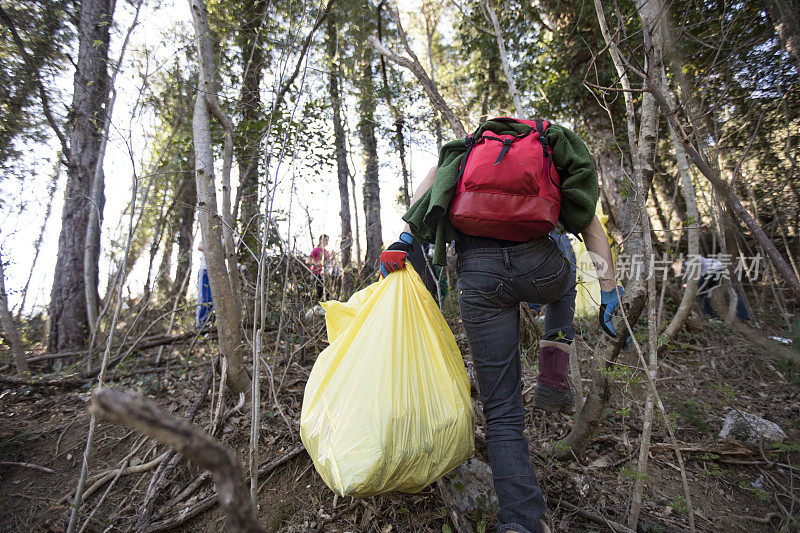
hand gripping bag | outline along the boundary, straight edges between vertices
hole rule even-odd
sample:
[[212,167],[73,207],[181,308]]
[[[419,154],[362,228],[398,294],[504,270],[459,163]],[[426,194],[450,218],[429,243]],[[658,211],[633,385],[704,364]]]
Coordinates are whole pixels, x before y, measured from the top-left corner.
[[367,496],[394,490],[405,492],[419,491],[469,458],[474,452],[474,420],[468,375],[451,330],[417,273],[407,262],[407,267],[355,294],[345,303],[333,301],[326,304],[326,322],[330,345],[318,357],[305,388],[301,417],[301,438],[318,472],[329,487],[341,496]]

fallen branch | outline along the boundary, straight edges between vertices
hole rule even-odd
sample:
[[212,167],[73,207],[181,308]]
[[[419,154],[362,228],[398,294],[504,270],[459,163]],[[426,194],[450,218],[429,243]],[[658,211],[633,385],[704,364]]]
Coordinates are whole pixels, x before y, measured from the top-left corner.
[[[179,511],[177,514],[161,521],[156,522],[144,529],[144,533],[154,533],[171,530],[178,526],[183,524],[213,507],[219,501],[216,493],[192,505]],[[232,529],[230,531],[239,531]]]
[[[146,472],[160,465],[167,456],[169,452],[165,452],[151,461],[137,465],[125,467],[124,464],[118,468],[111,469],[100,474],[94,476],[88,480],[92,485],[84,491],[82,498],[84,501],[102,487],[106,483],[118,476],[124,476]],[[61,500],[65,500],[74,499],[74,490],[63,497]],[[128,456],[123,463],[127,463]]]
[[199,428],[161,410],[153,401],[142,396],[103,388],[93,392],[90,410],[93,414],[134,428],[174,448],[190,460],[212,472],[220,497],[220,503],[227,518],[228,532],[259,532],[263,531],[256,519],[255,507],[246,488],[236,456],[230,448],[211,438]]
[[[690,447],[682,447],[678,448],[681,453],[711,453],[721,455],[755,455],[757,452],[742,448],[728,449],[727,450],[710,448],[694,447],[688,446]],[[674,451],[675,447],[671,444],[665,443],[657,443],[650,446],[650,451]]]
[[[153,476],[144,497],[139,518],[136,524],[136,529],[142,529],[152,517],[156,496],[161,490],[180,459],[176,452],[173,450],[169,452],[169,456],[162,464]],[[193,403],[187,415],[187,420],[190,424],[196,416],[202,403],[205,398],[210,387],[214,371],[214,365],[211,364],[201,385],[201,389],[197,397]]]
[[[93,377],[83,377],[85,373],[82,374],[67,376],[57,379],[50,379],[46,376],[41,378],[29,379],[25,379],[6,377],[0,377],[0,384],[15,386],[42,387],[55,387],[65,389],[72,389],[77,388],[95,381]],[[163,372],[174,370],[188,369],[193,367],[186,365],[181,366],[163,367],[136,370],[125,374],[110,377],[105,380],[106,383],[121,380],[139,375]]]
[[[112,348],[113,352],[124,349],[131,349],[136,352],[151,348],[165,345],[190,339],[196,336],[197,332],[193,331],[171,336],[163,336],[152,339],[137,345],[120,345]],[[33,363],[85,355],[88,353],[85,349],[81,351],[76,351],[62,352],[31,357],[27,359],[27,363]],[[216,335],[216,332],[211,332],[212,335]]]
[[23,462],[5,461],[0,461],[0,466],[16,466],[24,468],[32,469],[51,474],[55,471],[46,467],[30,463]]
[[[215,493],[184,509],[172,516],[153,523],[145,529],[145,533],[153,533],[170,530],[185,523],[214,506],[218,501],[216,492]],[[258,472],[260,477],[266,475],[295,457],[306,449],[301,445],[294,448],[281,457],[259,468]],[[164,509],[169,509],[177,505],[182,499],[191,495],[208,477],[204,473],[197,478],[175,498],[166,505]]]
[[603,516],[588,510],[583,509],[564,501],[562,501],[558,504],[569,511],[576,512],[586,518],[594,521],[598,523],[606,525],[613,530],[623,533],[635,533],[634,531],[626,526],[612,520],[608,519]]

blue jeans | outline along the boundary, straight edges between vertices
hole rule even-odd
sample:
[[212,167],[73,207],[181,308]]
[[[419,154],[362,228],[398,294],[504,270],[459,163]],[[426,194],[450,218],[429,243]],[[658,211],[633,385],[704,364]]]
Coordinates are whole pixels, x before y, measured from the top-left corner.
[[576,293],[576,276],[577,260],[568,236],[553,229],[550,235],[569,264],[571,275],[571,283],[568,289],[554,301],[549,303],[545,308],[544,335],[545,340],[567,343],[571,343],[575,335],[574,321]]
[[201,330],[214,319],[212,317],[213,305],[212,298],[208,274],[206,269],[202,269],[198,274],[198,304],[196,308],[196,317],[195,326],[197,330]]
[[528,441],[524,434],[525,414],[521,391],[521,366],[519,346],[520,329],[519,302],[552,304],[569,290],[574,290],[574,276],[569,263],[551,238],[545,237],[517,246],[472,247],[487,244],[486,240],[466,239],[459,242],[457,263],[459,302],[462,320],[471,350],[487,424],[486,441],[495,489],[500,507],[497,519],[498,533],[509,529],[525,533],[539,533],[538,519],[546,510],[544,498],[529,457]]

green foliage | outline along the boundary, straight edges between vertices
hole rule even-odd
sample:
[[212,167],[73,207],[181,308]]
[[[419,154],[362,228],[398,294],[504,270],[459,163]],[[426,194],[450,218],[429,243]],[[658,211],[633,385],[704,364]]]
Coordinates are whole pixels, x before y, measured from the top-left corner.
[[772,448],[780,452],[792,453],[793,452],[795,453],[800,452],[800,441],[792,441],[783,443],[777,442],[772,444]]
[[687,422],[704,434],[712,435],[714,432],[707,421],[710,415],[713,410],[712,406],[705,403],[701,403],[692,398],[686,398],[684,402],[677,405],[677,411]]
[[752,484],[746,481],[742,481],[739,483],[739,487],[755,495],[761,502],[766,503],[770,502],[772,500],[772,496],[767,492],[761,488],[753,486]]
[[639,472],[638,469],[626,466],[622,466],[620,470],[620,474],[625,478],[631,481],[635,481],[638,479],[646,480],[649,476],[645,473]]
[[268,523],[268,531],[273,532],[277,532],[281,530],[293,516],[296,510],[294,503],[287,501],[279,501],[273,507],[273,513]]
[[2,7],[9,18],[27,53],[30,62],[25,61],[14,40],[6,21],[0,19],[0,167],[6,175],[18,165],[7,163],[19,155],[18,144],[27,140],[43,141],[47,133],[38,93],[37,76],[49,87],[51,75],[63,68],[68,53],[67,46],[73,38],[73,29],[69,23],[75,4],[65,0],[19,0],[14,2],[2,2]]
[[678,495],[674,497],[670,505],[677,512],[681,514],[688,514],[688,509],[687,502],[683,496]]
[[720,478],[724,476],[728,471],[728,470],[722,468],[718,465],[714,463],[708,466],[708,468],[703,469],[699,470],[702,475],[711,477],[716,478]]

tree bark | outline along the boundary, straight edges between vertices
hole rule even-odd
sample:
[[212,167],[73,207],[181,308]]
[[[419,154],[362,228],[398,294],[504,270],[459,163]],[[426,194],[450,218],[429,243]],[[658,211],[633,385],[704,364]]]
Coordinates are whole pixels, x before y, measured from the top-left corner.
[[95,334],[98,320],[99,302],[98,288],[99,278],[99,262],[101,227],[103,219],[103,209],[105,201],[103,164],[107,144],[110,131],[114,105],[116,100],[115,81],[124,57],[131,34],[137,25],[142,4],[144,0],[139,0],[137,4],[134,19],[129,27],[121,47],[119,58],[113,68],[113,73],[107,86],[109,92],[103,95],[103,100],[105,104],[103,125],[93,173],[89,214],[89,219],[87,224],[84,254],[84,269],[87,310],[87,317],[91,334]]
[[[685,151],[672,126],[670,125],[670,134],[678,168],[685,201],[688,220],[687,232],[688,236],[688,254],[690,258],[699,255],[699,234],[698,225],[700,221],[692,177]],[[696,276],[690,276],[688,280],[679,305],[673,318],[666,328],[664,333],[668,339],[674,339],[688,317],[691,311],[697,289],[698,283]],[[665,71],[662,69],[662,86],[674,104],[674,98],[669,90]]]
[[[93,207],[88,200],[91,195],[94,173],[98,158],[103,120],[103,106],[107,94],[108,82],[107,67],[109,36],[113,13],[113,0],[86,0],[80,3],[79,28],[79,51],[76,67],[71,118],[68,128],[70,149],[68,163],[68,174],[50,306],[50,332],[48,347],[51,352],[81,348],[86,345],[88,329],[84,273],[84,248],[86,244],[86,232],[90,209],[95,208],[102,212],[103,197],[96,198],[100,203]],[[99,254],[92,260],[92,268],[96,270]]]
[[784,48],[791,57],[794,62],[799,74],[800,72],[800,3],[796,0],[769,0],[765,6],[768,14],[772,22]]
[[610,211],[608,214],[616,227],[621,228],[625,218],[625,211],[624,200],[620,192],[623,185],[624,175],[621,154],[612,130],[608,127],[607,119],[599,115],[587,123],[591,133],[588,141],[593,148],[592,152],[596,154],[595,161],[600,187]]
[[234,294],[225,261],[226,251],[222,243],[222,217],[218,214],[211,142],[210,121],[208,94],[214,94],[215,89],[214,82],[215,68],[204,0],[189,0],[194,22],[200,69],[198,91],[194,109],[193,124],[193,139],[195,155],[195,172],[201,233],[205,252],[211,291],[216,311],[221,353],[227,359],[228,385],[235,392],[249,393],[251,383],[241,356],[241,308],[238,301],[238,295]]
[[361,60],[361,72],[359,106],[360,119],[359,124],[359,132],[362,145],[365,170],[363,189],[363,205],[365,216],[366,242],[366,252],[364,268],[368,271],[377,269],[380,255],[383,247],[381,222],[380,217],[380,194],[377,143],[375,132],[375,112],[376,106],[372,63],[373,55],[371,48],[364,48]]
[[181,172],[182,182],[180,186],[178,199],[179,203],[176,210],[176,218],[175,223],[176,227],[178,248],[176,273],[171,293],[175,297],[185,301],[185,293],[184,280],[191,268],[192,260],[193,229],[195,217],[195,206],[197,202],[197,193],[194,172],[187,170]]
[[[630,90],[630,82],[623,66],[619,51],[609,32],[600,0],[593,0],[603,36],[611,54],[624,91],[629,144],[633,153],[634,171],[631,193],[627,199],[623,232],[627,239],[623,253],[631,258],[640,257],[644,251],[644,235],[649,232],[649,220],[641,215],[644,211],[645,192],[649,187],[654,168],[653,163],[655,153],[657,118],[652,100],[643,98],[639,132],[637,136],[635,108]],[[621,316],[614,321],[614,327],[620,334],[620,338],[613,339],[603,333],[595,349],[595,358],[599,363],[594,370],[587,398],[570,433],[560,442],[547,448],[547,452],[561,458],[565,458],[581,454],[589,443],[598,426],[615,390],[613,372],[624,340],[629,332],[628,323],[632,327],[638,319],[644,307],[647,295],[644,280],[634,279],[628,283],[620,305],[625,311],[625,321]]]
[[4,284],[5,280],[2,255],[0,255],[0,324],[5,332],[6,339],[10,344],[10,349],[18,374],[23,375],[29,373],[29,369],[26,357],[23,349],[21,340],[18,333],[11,314],[9,310],[7,296]]
[[337,169],[337,178],[340,200],[341,242],[340,247],[341,263],[344,271],[350,266],[353,235],[351,225],[349,190],[348,184],[349,172],[345,134],[341,114],[341,98],[339,82],[341,77],[337,52],[337,41],[338,37],[337,22],[334,17],[330,16],[326,20],[328,58],[330,62],[329,89],[333,111],[334,141]]
[[239,108],[241,120],[238,126],[239,148],[237,157],[239,169],[240,212],[239,221],[241,240],[244,250],[241,255],[245,278],[250,286],[254,285],[257,272],[257,259],[260,255],[260,239],[261,217],[259,203],[259,171],[261,150],[259,121],[263,118],[260,99],[260,86],[265,65],[265,59],[262,45],[263,39],[258,36],[266,14],[267,4],[265,0],[242,3],[244,20],[238,36],[243,73],[243,80],[239,100]]

